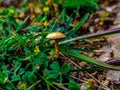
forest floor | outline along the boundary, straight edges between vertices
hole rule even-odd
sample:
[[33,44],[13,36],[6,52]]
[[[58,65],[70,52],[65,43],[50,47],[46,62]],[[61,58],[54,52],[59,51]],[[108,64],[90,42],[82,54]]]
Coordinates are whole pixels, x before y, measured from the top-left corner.
[[[86,24],[85,23],[83,28],[87,29],[86,28],[86,27],[90,29],[88,30],[91,30],[91,33],[98,32],[112,28],[116,28],[120,27],[120,1],[118,0],[102,0],[100,5],[101,9],[92,14],[90,18]],[[88,48],[96,50],[96,53],[89,54],[87,53],[88,56],[93,57],[97,59],[115,66],[120,66],[120,34],[115,34],[113,35],[109,35],[104,37],[93,39],[88,40],[88,45],[86,45],[86,48]],[[95,84],[97,88],[96,90],[120,90],[120,73],[119,71],[114,71],[110,70],[106,71],[98,72],[89,73],[88,75],[88,72],[86,77],[86,73],[84,74],[82,74],[83,76],[80,75],[79,80],[81,76],[83,81],[85,79],[87,78],[85,77],[94,79],[96,83]],[[106,42],[102,43],[99,42],[103,40],[106,40]],[[83,66],[85,65],[84,63]],[[84,54],[86,54],[85,52]],[[90,46],[92,47],[89,47]],[[83,78],[84,77],[86,78]]]
[[[100,3],[100,9],[90,14],[90,18],[87,21],[82,27],[82,30],[84,30],[84,32],[80,31],[76,32],[79,34],[82,33],[86,33],[86,32],[88,29],[90,33],[94,33],[99,32],[110,29],[111,28],[119,28],[120,26],[120,0],[101,0]],[[113,35],[103,36],[98,38],[94,38],[87,40],[87,43],[82,45],[77,45],[77,47],[79,47],[83,49],[93,50],[96,52],[90,53],[83,52],[83,54],[101,61],[112,65],[120,67],[120,34],[115,34]],[[71,73],[71,77],[75,79],[81,86],[81,90],[85,90],[85,88],[86,86],[91,84],[91,85],[94,89],[95,90],[120,90],[120,71],[104,70],[103,71],[81,72],[73,72]],[[76,61],[76,59],[60,53],[61,59],[65,59],[69,63],[73,65],[73,63],[76,67],[80,68],[93,67],[85,62],[80,61]]]

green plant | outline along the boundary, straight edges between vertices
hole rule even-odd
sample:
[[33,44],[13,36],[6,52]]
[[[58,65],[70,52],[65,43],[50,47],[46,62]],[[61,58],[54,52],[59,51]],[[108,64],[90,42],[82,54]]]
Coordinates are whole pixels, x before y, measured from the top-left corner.
[[[87,0],[82,1],[82,0],[65,0],[65,3],[63,4],[64,7],[77,7],[80,6],[80,8],[82,8],[83,9],[83,8],[87,8],[86,10],[88,9],[89,6],[89,11],[94,11],[95,9],[98,9],[98,5],[96,4],[98,2],[98,0],[89,0],[89,1]],[[85,9],[84,9],[85,10]]]
[[[94,52],[91,50],[86,50],[73,46],[70,45],[73,44],[75,40],[79,40],[79,39],[97,36],[105,34],[112,34],[114,31],[118,33],[119,28],[114,30],[111,30],[111,32],[106,32],[97,34],[87,35],[79,37],[78,37],[77,33],[76,33],[79,29],[85,22],[88,19],[89,15],[88,13],[84,15],[78,23],[74,26],[72,26],[72,24],[74,20],[74,14],[75,16],[78,14],[73,12],[71,16],[68,14],[66,9],[63,9],[59,16],[54,18],[49,18],[47,17],[52,10],[45,13],[44,12],[37,16],[37,18],[33,17],[31,20],[31,15],[25,16],[24,20],[22,17],[22,19],[18,17],[16,19],[16,15],[23,11],[22,10],[16,9],[13,7],[9,7],[11,8],[1,10],[0,15],[0,66],[1,64],[0,73],[0,87],[1,89],[10,90],[14,90],[18,89],[23,90],[41,90],[46,89],[46,87],[53,89],[59,90],[60,87],[56,86],[58,85],[62,87],[67,88],[70,90],[74,90],[72,89],[78,90],[81,88],[80,87],[77,83],[70,75],[70,73],[74,72],[83,71],[88,71],[88,69],[83,69],[77,68],[73,66],[68,63],[63,61],[64,59],[60,60],[64,62],[60,62],[58,61],[54,58],[55,54],[54,43],[52,42],[48,39],[45,37],[50,33],[56,31],[60,31],[66,34],[66,38],[60,41],[59,45],[60,51],[61,53],[69,55],[70,57],[74,57],[79,60],[82,60],[88,63],[92,64],[97,67],[102,67],[100,68],[95,69],[93,68],[89,68],[89,71],[98,70],[102,69],[102,68],[114,70],[120,70],[116,67],[110,66],[110,65],[100,62],[81,54],[81,52]],[[25,9],[24,13],[28,13],[30,9],[25,7]],[[46,27],[43,23],[45,22],[49,22],[49,23]],[[70,3],[66,0],[68,2],[64,5],[68,4],[67,8],[68,6],[71,7]],[[78,1],[77,1],[73,3],[73,6],[75,6]],[[58,18],[60,18],[60,22],[56,22]],[[81,2],[85,4],[86,0],[84,2],[80,1],[81,4]],[[80,5],[80,4],[76,7],[78,8],[82,8],[78,6]],[[37,14],[31,13],[35,16]],[[75,9],[73,8],[73,10],[77,10]],[[93,0],[90,1],[93,2]]]
[[100,0],[88,0],[90,1],[86,0],[82,1],[84,0],[53,0],[54,2],[59,4],[63,7],[69,9],[67,8],[72,8],[70,9],[75,8],[76,8],[80,10],[84,10],[84,12],[92,12],[100,8],[99,7],[97,4],[99,1]]
[[50,69],[52,70],[45,69],[45,75],[48,80],[50,79],[54,79],[58,80],[55,78],[60,78],[58,79],[62,85],[62,79],[63,75],[67,75],[69,73],[70,69],[70,65],[68,64],[64,64],[60,67],[59,63],[55,61],[50,65]]

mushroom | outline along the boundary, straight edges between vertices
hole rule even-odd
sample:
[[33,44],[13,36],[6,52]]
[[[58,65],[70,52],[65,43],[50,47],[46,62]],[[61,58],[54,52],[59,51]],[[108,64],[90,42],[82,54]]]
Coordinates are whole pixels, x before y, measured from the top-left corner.
[[50,33],[45,37],[49,39],[55,40],[55,46],[56,54],[56,58],[60,57],[59,56],[59,49],[58,45],[59,39],[67,37],[62,33],[60,32],[54,32]]

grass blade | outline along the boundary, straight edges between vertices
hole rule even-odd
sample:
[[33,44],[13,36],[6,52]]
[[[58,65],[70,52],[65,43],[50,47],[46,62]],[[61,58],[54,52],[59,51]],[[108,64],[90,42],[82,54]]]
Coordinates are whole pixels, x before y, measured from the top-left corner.
[[29,16],[27,16],[24,20],[22,24],[16,29],[16,33],[17,32],[21,29],[19,28],[23,28],[21,27],[26,23],[29,18]]
[[70,31],[65,35],[68,37],[72,35],[84,24],[87,19],[89,15],[89,13],[85,14],[85,15],[79,23]]
[[78,59],[86,62],[100,67],[102,68],[106,68],[107,69],[120,71],[120,68],[110,65],[107,64],[103,62],[95,60],[96,59],[91,58],[81,54],[71,52],[65,51],[62,50],[64,54],[67,54]]
[[83,52],[95,52],[93,50],[83,49],[73,46],[59,46],[59,48],[70,50],[75,50]]
[[113,34],[120,33],[120,28],[116,28],[112,29],[104,30],[104,31],[91,34],[81,36],[77,37],[67,40],[64,41],[58,44],[60,44],[67,43],[73,41],[82,39],[87,38],[91,38],[100,36]]

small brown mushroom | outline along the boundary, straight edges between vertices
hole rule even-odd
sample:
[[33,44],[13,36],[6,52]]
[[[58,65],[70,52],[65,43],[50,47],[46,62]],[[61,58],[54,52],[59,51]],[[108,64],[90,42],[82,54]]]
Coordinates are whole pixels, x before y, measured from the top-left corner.
[[56,58],[60,57],[59,56],[59,50],[58,43],[59,39],[67,37],[62,33],[60,32],[54,32],[50,33],[45,37],[53,40],[55,40],[55,46],[56,54]]

